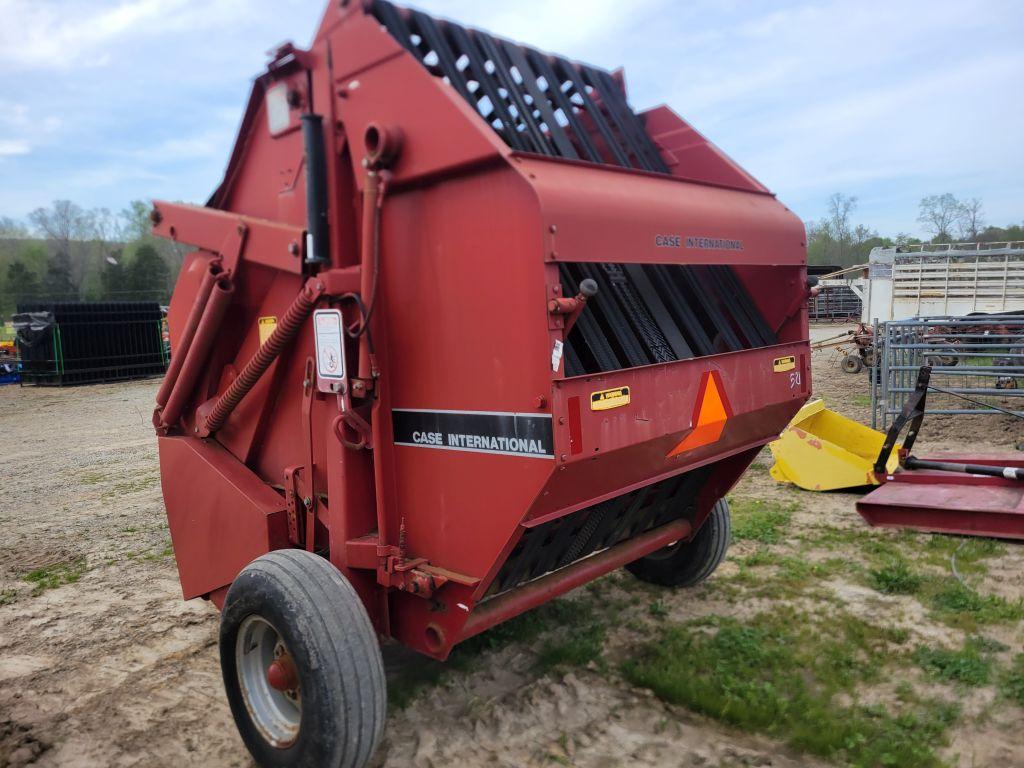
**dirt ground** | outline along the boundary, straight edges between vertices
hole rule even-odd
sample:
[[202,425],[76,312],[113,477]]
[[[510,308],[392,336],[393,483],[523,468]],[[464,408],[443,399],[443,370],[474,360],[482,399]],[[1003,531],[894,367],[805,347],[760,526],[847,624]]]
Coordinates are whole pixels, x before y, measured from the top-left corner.
[[[222,689],[217,654],[218,612],[204,601],[182,602],[163,512],[150,414],[157,381],[64,389],[0,387],[0,766],[249,766],[251,762],[235,730]],[[609,628],[601,654],[614,663],[560,666],[537,673],[535,643],[507,643],[413,691],[404,706],[394,706],[375,766],[639,766],[824,765],[781,742],[740,730],[656,698],[650,691],[631,685],[615,668],[663,621],[684,621],[709,614],[743,619],[777,599],[814,607],[823,589],[829,605],[883,623],[904,626],[912,639],[954,646],[965,632],[937,621],[914,597],[882,595],[856,582],[830,575],[812,593],[746,600],[743,559],[756,549],[740,540],[708,587],[662,593],[658,619],[648,617],[649,587],[635,587],[620,573],[601,581],[595,589],[623,595],[635,620]],[[969,690],[921,682],[919,673],[907,668],[907,679],[962,704],[964,713],[950,729],[940,758],[954,766],[1024,765],[1020,707],[1000,700],[995,684]],[[756,462],[732,495],[793,504],[791,536],[863,528],[851,494],[810,495],[773,483],[767,473],[770,457]],[[974,417],[925,427],[920,446],[1012,450],[1024,431],[1009,418]],[[867,422],[867,377],[843,375],[823,352],[814,357],[814,390],[844,414]],[[1006,545],[974,576],[976,589],[1012,600],[1024,597],[1024,547]],[[1001,644],[1003,660],[1024,651],[1020,620],[1000,623],[986,632]],[[402,686],[403,666],[421,664],[391,647],[385,649],[390,678]],[[799,551],[808,560],[826,556],[812,547]],[[887,541],[894,532],[870,531]]]

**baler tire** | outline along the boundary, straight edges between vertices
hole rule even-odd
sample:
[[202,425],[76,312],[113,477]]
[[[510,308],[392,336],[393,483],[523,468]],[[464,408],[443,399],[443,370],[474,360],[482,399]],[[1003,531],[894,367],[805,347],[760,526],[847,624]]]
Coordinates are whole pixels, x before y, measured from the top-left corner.
[[727,501],[723,498],[718,501],[697,533],[689,542],[678,542],[627,565],[626,569],[642,581],[668,587],[694,587],[709,578],[725,558],[731,538],[731,518]]
[[[228,700],[242,739],[258,766],[280,768],[361,768],[371,759],[382,737],[386,713],[386,685],[379,641],[364,607],[350,582],[326,559],[301,549],[278,550],[257,558],[240,573],[228,590],[222,613],[219,644],[222,673]],[[277,747],[265,734],[266,723],[257,726],[246,699],[259,693],[251,687],[243,694],[243,672],[239,672],[239,635],[246,621],[269,624],[293,662],[291,676],[298,681],[298,728],[292,740],[280,739]]]

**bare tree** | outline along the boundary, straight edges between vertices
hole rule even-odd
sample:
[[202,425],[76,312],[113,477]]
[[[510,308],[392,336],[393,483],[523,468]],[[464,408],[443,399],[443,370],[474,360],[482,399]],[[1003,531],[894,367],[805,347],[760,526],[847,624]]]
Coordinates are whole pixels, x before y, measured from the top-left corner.
[[973,198],[962,203],[960,207],[959,228],[961,239],[967,242],[975,242],[979,234],[985,227],[982,210],[984,206],[979,198]]
[[850,221],[851,215],[857,205],[857,197],[836,192],[829,198],[828,207],[828,216],[823,224],[839,248],[839,264],[845,264],[846,254],[851,245],[852,234]]
[[85,241],[92,238],[93,230],[92,214],[73,202],[66,200],[55,200],[49,208],[37,208],[29,214],[29,219],[36,229],[39,235],[52,241],[56,251],[50,260],[55,274],[47,279],[59,284],[59,292],[64,299],[81,285],[87,267],[84,253],[87,248]]
[[24,239],[29,236],[28,228],[20,221],[10,217],[4,216],[0,218],[0,238]]
[[29,220],[36,228],[40,236],[53,240],[66,251],[71,240],[86,240],[91,234],[92,223],[90,214],[75,203],[67,200],[55,200],[50,209],[42,208],[37,208],[29,214]]
[[125,241],[143,239],[150,235],[151,227],[150,214],[151,206],[143,200],[132,200],[127,208],[123,208],[119,216],[122,223],[121,239]]
[[851,234],[850,219],[852,212],[856,209],[858,200],[857,196],[848,196],[841,193],[835,193],[829,198],[827,224],[833,238],[840,242],[849,240]]
[[932,195],[924,197],[919,204],[919,212],[918,221],[923,225],[924,229],[934,235],[934,240],[941,242],[951,242],[951,229],[960,220],[962,213],[962,206],[952,194],[945,193],[941,195]]

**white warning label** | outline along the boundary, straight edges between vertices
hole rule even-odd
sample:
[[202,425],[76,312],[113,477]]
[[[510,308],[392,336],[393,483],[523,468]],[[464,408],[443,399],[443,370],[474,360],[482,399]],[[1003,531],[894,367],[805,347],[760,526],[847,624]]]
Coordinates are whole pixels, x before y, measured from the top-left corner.
[[341,311],[336,309],[320,309],[315,311],[313,315],[317,365],[317,371],[320,378],[335,381],[339,381],[345,379],[344,343],[344,335]]

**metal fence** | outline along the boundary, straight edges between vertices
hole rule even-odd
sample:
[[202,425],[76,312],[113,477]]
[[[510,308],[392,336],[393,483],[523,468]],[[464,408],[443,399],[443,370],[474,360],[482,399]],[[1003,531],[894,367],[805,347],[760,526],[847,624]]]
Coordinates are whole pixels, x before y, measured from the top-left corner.
[[894,416],[900,413],[908,397],[914,390],[919,369],[923,365],[932,365],[927,414],[991,414],[1010,413],[1024,418],[1024,314],[957,317],[932,317],[875,323],[876,368],[870,372],[872,380],[872,427],[886,429]]
[[862,300],[847,286],[823,286],[817,296],[810,299],[808,307],[809,313],[809,321],[814,322],[855,322],[861,320],[862,306]]

